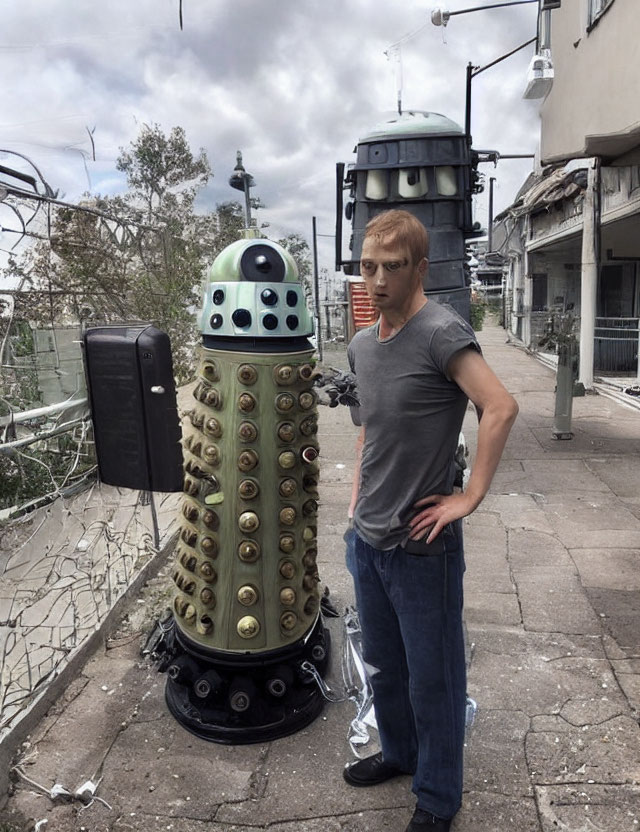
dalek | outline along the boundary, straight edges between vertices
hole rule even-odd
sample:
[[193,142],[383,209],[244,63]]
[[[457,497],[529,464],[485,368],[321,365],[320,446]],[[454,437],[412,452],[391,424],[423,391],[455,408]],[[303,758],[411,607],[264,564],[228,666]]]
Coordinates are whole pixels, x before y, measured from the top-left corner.
[[321,712],[324,700],[317,680],[325,674],[329,657],[329,638],[321,619],[317,549],[318,476],[317,397],[313,389],[314,372],[313,325],[293,259],[283,248],[263,238],[233,242],[214,261],[205,284],[200,326],[202,337],[193,405],[183,424],[184,490],[173,572],[172,648],[167,664],[166,701],[171,712],[188,730],[208,740],[235,744],[261,742],[290,734],[310,723]]

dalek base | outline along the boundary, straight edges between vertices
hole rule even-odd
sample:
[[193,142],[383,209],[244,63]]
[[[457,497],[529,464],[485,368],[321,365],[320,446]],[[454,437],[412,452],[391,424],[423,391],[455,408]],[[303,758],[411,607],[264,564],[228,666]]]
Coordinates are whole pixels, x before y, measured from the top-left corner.
[[255,655],[206,650],[196,644],[188,643],[172,621],[169,625],[168,641],[175,652],[167,667],[166,702],[171,713],[184,728],[202,739],[223,744],[254,744],[278,739],[299,731],[316,719],[323,710],[325,699],[313,677],[301,668],[302,662],[310,662],[321,676],[325,675],[329,663],[330,635],[319,616],[308,636],[285,648]]

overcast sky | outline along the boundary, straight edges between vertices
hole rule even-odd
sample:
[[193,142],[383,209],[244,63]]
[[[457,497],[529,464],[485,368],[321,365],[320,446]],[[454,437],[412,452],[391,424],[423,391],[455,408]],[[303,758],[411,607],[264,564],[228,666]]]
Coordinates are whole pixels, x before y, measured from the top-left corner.
[[[335,163],[352,161],[355,141],[396,106],[396,70],[384,53],[395,42],[414,32],[402,45],[403,107],[441,112],[463,125],[465,68],[468,61],[483,66],[536,34],[536,3],[454,16],[445,30],[432,26],[429,15],[436,3],[403,0],[183,0],[184,30],[179,28],[179,0],[108,0],[102,3],[77,0],[16,0],[3,4],[0,35],[0,148],[23,153],[35,162],[51,186],[69,201],[76,201],[84,191],[109,195],[125,189],[114,163],[119,150],[135,138],[141,124],[159,123],[165,131],[182,125],[194,151],[205,148],[215,174],[199,203],[204,208],[239,196],[227,184],[239,148],[265,206],[257,215],[271,237],[299,231],[311,242],[311,217],[317,215],[319,233],[334,234]],[[522,100],[531,46],[474,79],[472,131],[475,147],[509,153],[536,152],[539,133],[538,102]],[[531,160],[505,162],[483,166],[486,175],[496,177],[495,213],[508,205],[532,166]],[[320,265],[333,270],[333,240],[324,236],[320,242]],[[487,192],[477,199],[476,218],[485,226],[487,218]],[[449,0],[450,11],[482,5],[478,0]],[[0,164],[21,167],[18,159],[0,153]],[[94,130],[96,161],[91,160],[88,128]],[[7,249],[15,238],[0,234],[0,247]]]

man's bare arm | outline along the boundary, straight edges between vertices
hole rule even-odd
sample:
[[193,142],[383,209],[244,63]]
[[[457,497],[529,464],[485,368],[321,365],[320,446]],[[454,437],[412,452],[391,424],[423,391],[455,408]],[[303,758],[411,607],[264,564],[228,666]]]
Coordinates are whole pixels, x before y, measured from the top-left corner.
[[460,494],[444,495],[429,495],[416,502],[416,508],[421,509],[410,522],[412,539],[420,539],[428,532],[428,542],[434,539],[445,525],[474,511],[487,493],[511,429],[518,412],[518,406],[515,400],[508,392],[480,354],[471,349],[464,349],[454,355],[448,366],[449,374],[474,404],[480,414],[477,439],[477,448],[473,467],[466,491]]
[[365,433],[365,429],[363,426],[356,441],[356,450],[354,476],[353,481],[351,499],[348,511],[348,518],[353,518],[356,504],[359,492],[361,461],[362,450],[364,443]]

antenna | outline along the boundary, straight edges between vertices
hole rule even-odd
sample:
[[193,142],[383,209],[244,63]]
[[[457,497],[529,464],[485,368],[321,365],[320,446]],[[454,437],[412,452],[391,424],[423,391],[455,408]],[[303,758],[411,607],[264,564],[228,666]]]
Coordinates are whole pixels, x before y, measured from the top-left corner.
[[398,114],[402,115],[402,101],[403,79],[403,70],[402,63],[401,44],[397,43],[388,48],[384,53],[387,57],[388,60],[394,62],[395,81],[397,96],[397,106]]

